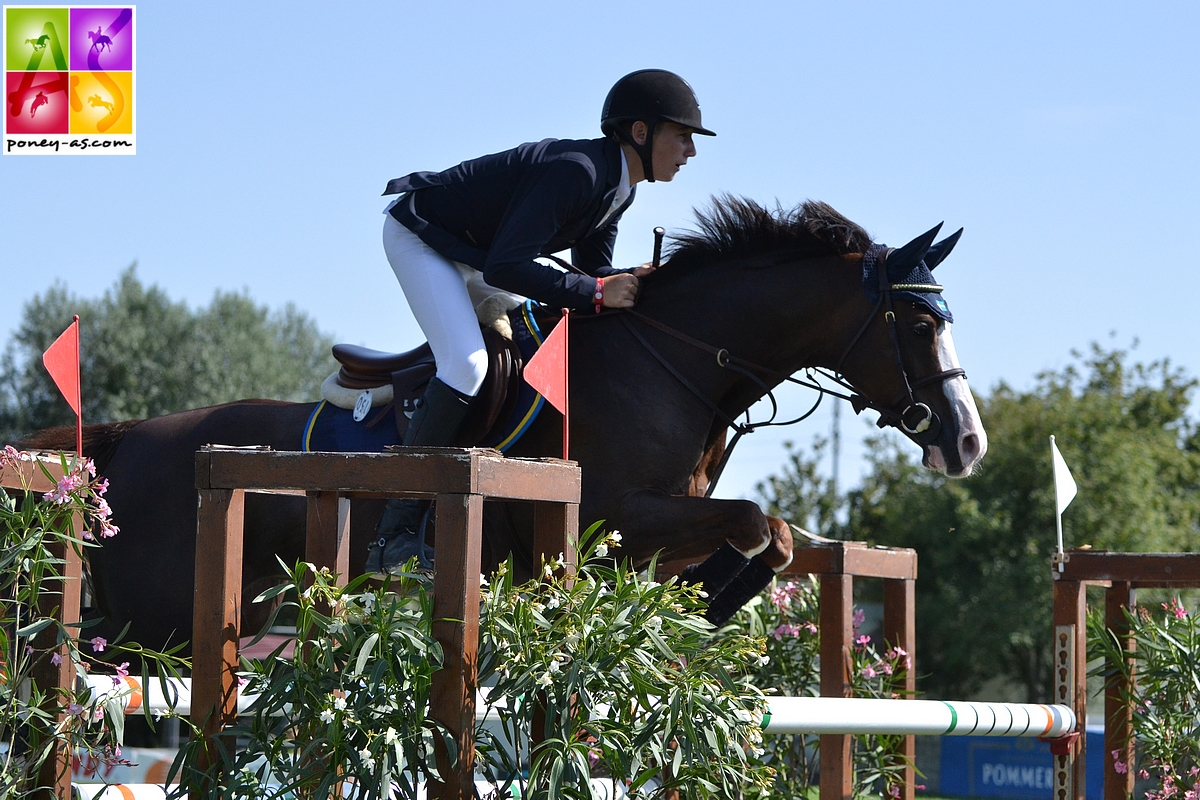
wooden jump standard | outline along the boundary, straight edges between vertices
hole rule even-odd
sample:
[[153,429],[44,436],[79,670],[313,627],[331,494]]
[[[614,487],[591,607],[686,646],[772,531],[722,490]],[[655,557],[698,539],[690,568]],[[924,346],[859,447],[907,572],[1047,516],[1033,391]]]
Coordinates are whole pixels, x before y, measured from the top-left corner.
[[[822,697],[841,698],[850,697],[850,663],[854,637],[853,618],[853,587],[855,577],[883,579],[883,637],[888,644],[901,647],[908,653],[913,665],[906,674],[904,689],[908,698],[915,696],[917,672],[915,662],[915,581],[917,577],[917,553],[911,548],[872,547],[863,542],[829,540],[822,537],[796,537],[793,562],[781,574],[796,577],[817,576],[819,582],[821,653],[820,693]],[[851,800],[853,779],[851,756],[852,734],[821,734],[820,745],[820,800]],[[904,786],[900,800],[914,800],[915,792],[915,737],[907,735],[903,751],[909,763],[904,772]],[[688,561],[673,561],[660,565],[659,575],[678,575]]]
[[[1106,586],[1105,611],[1106,628],[1116,636],[1126,651],[1132,651],[1133,645],[1124,611],[1134,607],[1137,588],[1200,588],[1200,553],[1127,553],[1092,550],[1069,550],[1061,558],[1063,572],[1058,571],[1058,557],[1052,568],[1055,636],[1056,703],[1074,706],[1080,735],[1068,755],[1057,755],[1055,762],[1056,789],[1054,800],[1083,800],[1085,795],[1086,762],[1083,733],[1086,725],[1086,585]],[[1121,699],[1132,687],[1118,679],[1105,688],[1104,800],[1125,800],[1133,795],[1135,777],[1132,710]],[[1116,772],[1113,755],[1115,750],[1128,768],[1124,774]]]
[[441,781],[430,785],[430,798],[465,800],[474,796],[474,737],[483,501],[489,499],[531,501],[535,508],[535,562],[564,554],[568,570],[575,569],[581,472],[575,463],[556,459],[509,459],[490,449],[409,448],[387,453],[306,453],[210,447],[196,453],[196,482],[199,493],[193,650],[193,722],[212,738],[236,717],[244,495],[245,491],[292,492],[307,496],[306,560],[346,577],[349,569],[349,498],[410,496],[436,498],[437,532],[433,634],[444,650],[443,667],[432,675],[431,715],[452,733],[460,755],[454,766],[440,748],[436,754]]

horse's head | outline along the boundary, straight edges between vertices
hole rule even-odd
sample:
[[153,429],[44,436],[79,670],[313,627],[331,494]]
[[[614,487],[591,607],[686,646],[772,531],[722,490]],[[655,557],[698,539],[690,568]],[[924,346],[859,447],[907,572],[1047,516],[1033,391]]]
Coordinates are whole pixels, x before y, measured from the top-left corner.
[[[855,409],[873,408],[881,413],[881,425],[894,425],[923,448],[925,466],[954,477],[967,476],[986,451],[986,437],[951,338],[952,317],[931,272],[951,251],[962,231],[933,244],[941,225],[895,251],[872,242],[867,232],[824,203],[808,201],[793,209],[772,211],[746,199],[717,197],[710,212],[698,214],[698,231],[678,235],[667,266],[648,280],[639,304],[651,317],[687,330],[697,339],[740,357],[741,371],[729,370],[732,386],[717,387],[728,416],[740,414],[767,391],[766,384],[752,373],[777,380],[804,367],[822,367],[841,373],[854,391]],[[720,308],[720,314],[696,315],[696,308]]]
[[863,284],[869,309],[846,345],[837,368],[864,397],[855,399],[856,411],[870,406],[881,413],[880,426],[892,425],[923,448],[923,465],[952,477],[966,477],[986,453],[987,440],[974,399],[957,358],[951,333],[952,317],[931,272],[953,250],[962,230],[934,244],[940,225],[894,251],[881,245],[872,245],[862,259]]

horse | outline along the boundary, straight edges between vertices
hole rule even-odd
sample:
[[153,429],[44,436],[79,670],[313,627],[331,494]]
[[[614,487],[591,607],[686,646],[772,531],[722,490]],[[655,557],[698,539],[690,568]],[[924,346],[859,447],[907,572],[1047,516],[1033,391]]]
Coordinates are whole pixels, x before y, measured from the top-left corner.
[[107,111],[112,112],[114,107],[112,103],[103,99],[99,94],[95,94],[88,97],[89,104],[94,108],[104,107]]
[[[571,456],[582,468],[580,524],[598,520],[622,534],[621,547],[610,554],[644,566],[657,553],[664,560],[703,560],[683,574],[710,593],[710,611],[729,595],[717,617],[727,617],[791,560],[792,540],[788,525],[747,500],[704,497],[724,447],[727,428],[770,389],[804,368],[823,368],[852,390],[855,409],[873,408],[922,448],[924,466],[952,477],[968,476],[987,450],[986,434],[954,349],[950,323],[908,290],[940,287],[900,282],[915,269],[937,266],[957,241],[958,233],[934,244],[938,227],[894,251],[873,243],[864,230],[823,203],[806,202],[794,209],[770,210],[751,201],[724,196],[698,215],[698,230],[676,237],[661,268],[644,278],[636,310],[571,316]],[[192,622],[196,527],[195,452],[207,443],[295,450],[315,404],[248,400],[145,420],[87,427],[84,447],[110,482],[108,500],[122,533],[89,552],[90,586],[111,630],[130,624],[129,637],[148,646],[184,640]],[[256,592],[276,582],[278,557],[290,564],[303,556],[305,505],[301,498],[248,494],[245,501],[244,611]],[[489,572],[512,553],[516,577],[532,577],[532,511],[527,503],[487,503],[482,561]],[[547,406],[508,456],[561,456],[562,417]],[[361,570],[382,502],[356,499],[351,510],[352,570]],[[52,434],[25,441],[25,445],[55,446]],[[58,447],[70,438],[60,430]]]
[[30,113],[31,118],[35,117],[36,112],[42,105],[48,105],[49,100],[43,92],[39,91],[31,104]]
[[39,51],[44,49],[47,45],[50,38],[48,34],[44,34],[36,39],[30,38],[25,40],[25,43],[31,45],[34,51]]
[[102,34],[102,26],[98,26],[97,31],[93,32],[89,30],[87,34],[92,43],[90,50],[97,50],[97,52],[102,52],[106,46],[111,52],[112,42],[110,37]]

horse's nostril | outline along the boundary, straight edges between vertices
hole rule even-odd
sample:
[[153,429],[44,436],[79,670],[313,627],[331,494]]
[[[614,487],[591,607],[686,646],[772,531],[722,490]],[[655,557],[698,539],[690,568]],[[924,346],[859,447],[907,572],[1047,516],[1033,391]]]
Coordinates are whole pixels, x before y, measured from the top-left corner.
[[971,464],[977,459],[980,453],[980,440],[977,434],[970,433],[962,437],[960,444],[960,453],[964,464]]

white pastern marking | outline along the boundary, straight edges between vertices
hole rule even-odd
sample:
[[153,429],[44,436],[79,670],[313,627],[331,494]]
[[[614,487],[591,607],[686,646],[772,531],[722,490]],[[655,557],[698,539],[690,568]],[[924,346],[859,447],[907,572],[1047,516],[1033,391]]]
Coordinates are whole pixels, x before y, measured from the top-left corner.
[[[984,456],[987,449],[987,437],[973,396],[965,378],[952,378],[942,383],[959,431],[957,444],[960,449],[960,459],[969,472],[971,466]],[[942,323],[938,335],[938,344],[940,367],[943,371],[960,367],[953,341],[950,323]],[[978,451],[969,458],[961,452],[962,442],[969,434],[975,434],[978,439]]]

